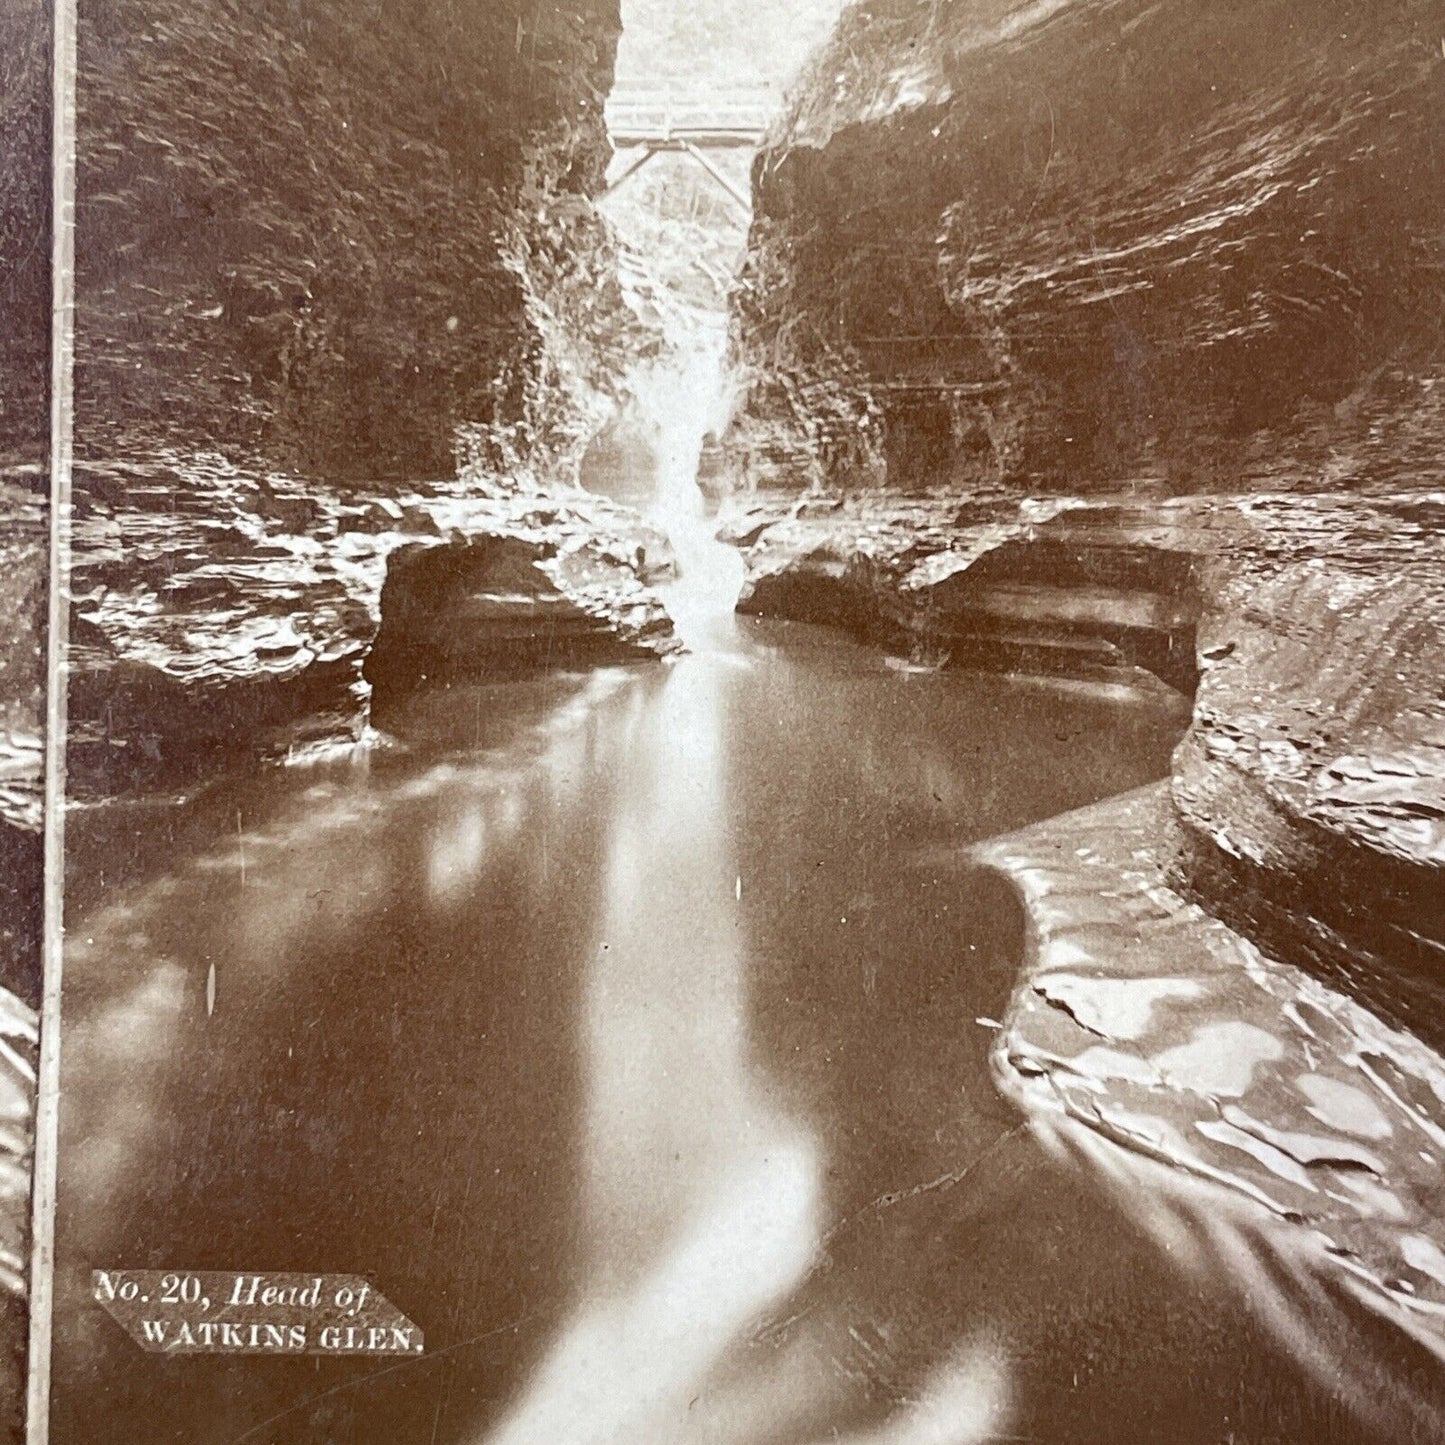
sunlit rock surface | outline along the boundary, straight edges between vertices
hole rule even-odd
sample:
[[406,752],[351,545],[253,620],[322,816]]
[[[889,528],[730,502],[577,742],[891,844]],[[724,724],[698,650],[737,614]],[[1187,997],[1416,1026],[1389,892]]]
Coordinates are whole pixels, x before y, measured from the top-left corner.
[[755,478],[802,474],[837,484],[909,486],[1040,478],[1076,491],[1148,474],[1180,489],[1399,481],[1432,475],[1442,440],[1440,333],[1445,271],[1437,201],[1445,184],[1440,95],[1445,12],[1438,0],[1372,6],[1329,0],[1303,8],[1289,0],[1226,8],[1177,0],[989,0],[940,6],[931,0],[867,0],[851,7],[802,82],[754,171],[756,219],[738,312],[738,356],[749,372],[751,395],[730,440],[740,467]]
[[572,597],[597,628],[613,627],[627,639],[645,634],[662,649],[668,628],[653,584],[668,576],[667,542],[630,512],[577,489],[502,488],[496,481],[461,481],[402,492],[347,495],[290,478],[257,476],[214,457],[87,475],[76,531],[72,608],[69,766],[71,796],[96,799],[198,782],[242,758],[289,753],[311,741],[355,736],[365,720],[369,692],[361,668],[379,628],[388,557],[402,548],[464,548],[478,536],[552,556],[534,599],[517,598],[517,614],[537,622],[542,594]]
[[368,478],[449,475],[455,447],[501,469],[545,457],[564,467],[576,461],[634,338],[615,276],[612,246],[592,206],[611,156],[603,118],[620,26],[617,0],[469,0],[461,4],[375,0],[350,6],[274,0],[240,6],[209,0],[95,0],[80,33],[77,206],[76,448],[79,459],[102,463],[156,443],[250,457],[299,474]]
[[[1305,1363],[1385,1421],[1407,1411],[1424,1430],[1442,1406],[1425,1373],[1399,1365],[1445,1358],[1445,1204],[1440,1163],[1445,1146],[1445,1065],[1437,1053],[1309,974],[1264,954],[1170,887],[1175,828],[1167,787],[1162,784],[983,845],[977,855],[1015,880],[1030,922],[1029,957],[994,1050],[994,1076],[1047,1140],[1083,1156],[1116,1187],[1121,1206],[1149,1229],[1181,1268],[1231,1276]],[[1413,1339],[1418,1355],[1358,1328],[1361,1304]]]
[[[1000,1041],[998,1079],[1047,1137],[1119,1187],[1120,1198],[1188,1268],[1223,1270],[1275,1316],[1280,1330],[1321,1372],[1337,1371],[1360,1400],[1391,1375],[1388,1343],[1351,1358],[1357,1331],[1342,1303],[1358,1297],[1438,1360],[1445,1352],[1445,1252],[1439,1179],[1445,1135],[1445,1009],[1440,972],[1445,755],[1440,678],[1445,671],[1445,590],[1438,496],[1422,493],[1093,498],[906,497],[880,493],[734,498],[722,527],[747,557],[744,609],[841,626],[888,649],[902,665],[962,665],[1136,684],[1150,674],[1194,695],[1194,716],[1166,784],[987,846],[983,856],[1017,880],[1033,923],[1033,953]],[[1082,643],[1113,650],[1107,666],[1078,667]],[[1403,1406],[1428,1420],[1430,1403],[1408,1397]]]

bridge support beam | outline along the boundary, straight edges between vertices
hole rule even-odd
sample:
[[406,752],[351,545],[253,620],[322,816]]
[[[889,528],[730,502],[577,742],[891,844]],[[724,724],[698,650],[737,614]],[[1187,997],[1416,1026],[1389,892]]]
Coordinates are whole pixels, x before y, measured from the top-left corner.
[[614,181],[609,184],[603,194],[603,198],[610,196],[617,192],[625,182],[642,170],[660,151],[652,146],[645,146],[640,156],[633,160],[621,174]]
[[751,212],[752,208],[751,196],[745,194],[695,145],[688,141],[682,141],[683,149],[692,158],[746,211]]
[[613,195],[656,156],[665,153],[684,154],[700,166],[743,209],[750,212],[752,208],[751,197],[745,193],[717,166],[711,161],[702,149],[691,141],[680,137],[671,137],[666,139],[642,142],[640,147],[642,152],[605,190],[604,197]]

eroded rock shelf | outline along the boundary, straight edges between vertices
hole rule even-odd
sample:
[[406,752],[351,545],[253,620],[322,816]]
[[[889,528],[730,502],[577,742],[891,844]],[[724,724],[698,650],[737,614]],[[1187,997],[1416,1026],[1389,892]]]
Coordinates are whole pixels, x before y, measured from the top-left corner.
[[1167,788],[1162,784],[984,845],[976,854],[1015,881],[1029,917],[1028,958],[992,1055],[995,1078],[1046,1139],[1087,1159],[1112,1186],[1122,1208],[1153,1234],[1183,1272],[1232,1276],[1249,1307],[1271,1311],[1278,1329],[1357,1408],[1398,1430],[1402,1416],[1427,1431],[1434,1416],[1430,1393],[1416,1396],[1390,1345],[1367,1342],[1338,1300],[1363,1301],[1415,1342],[1425,1357],[1444,1354],[1445,1266],[1440,1161],[1445,1142],[1445,1071],[1436,1052],[1318,979],[1259,950],[1174,890],[1178,840]]
[[[424,648],[451,650],[446,679],[485,674],[498,651],[536,640],[533,668],[628,658],[656,658],[677,645],[655,584],[671,575],[668,541],[633,512],[574,489],[503,488],[477,479],[345,496],[295,479],[256,477],[214,457],[92,474],[77,537],[71,646],[70,765],[72,797],[97,801],[190,785],[249,758],[283,755],[309,743],[357,738],[370,720],[370,680],[396,684],[394,654],[400,632],[414,661]],[[463,600],[454,584],[446,608],[420,613],[401,604],[406,577],[445,560],[470,577],[469,627],[447,609]],[[380,630],[384,597],[395,602],[381,657],[363,671]],[[519,652],[507,664],[511,675],[525,675],[528,660]],[[475,654],[464,667],[458,646]]]
[[1042,500],[911,498],[877,494],[739,501],[724,529],[745,548],[749,568],[741,606],[756,613],[837,624],[914,662],[1040,672],[1101,683],[1165,683],[1194,695],[1193,723],[1176,755],[1172,795],[1184,829],[1186,886],[1259,943],[1348,977],[1370,999],[1434,1038],[1442,1015],[1445,711],[1439,683],[1445,625],[1445,561],[1438,544],[1443,499],[1435,494],[1317,495]]

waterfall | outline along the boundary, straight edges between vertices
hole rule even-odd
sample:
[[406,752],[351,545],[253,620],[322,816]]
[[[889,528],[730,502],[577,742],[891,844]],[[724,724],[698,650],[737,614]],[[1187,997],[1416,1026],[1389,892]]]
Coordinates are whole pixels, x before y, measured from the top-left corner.
[[652,423],[658,440],[655,487],[648,516],[670,539],[678,564],[678,579],[664,590],[664,601],[684,642],[695,652],[726,645],[733,633],[733,611],[742,585],[744,568],[739,552],[717,540],[698,478],[705,436],[725,425],[727,404],[726,321],[724,314],[692,308],[670,328],[670,353],[637,381],[634,390],[638,405]]
[[[678,565],[678,581],[663,594],[679,635],[692,651],[727,646],[745,568],[736,550],[717,542],[698,480],[705,437],[725,430],[733,398],[728,365],[729,286],[744,253],[750,215],[688,156],[656,156],[644,174],[606,197],[602,208],[619,239],[619,279],[630,306],[646,327],[660,334],[661,351],[626,377],[629,408],[651,440],[656,460],[649,519],[670,538]],[[619,158],[622,174],[633,162]]]

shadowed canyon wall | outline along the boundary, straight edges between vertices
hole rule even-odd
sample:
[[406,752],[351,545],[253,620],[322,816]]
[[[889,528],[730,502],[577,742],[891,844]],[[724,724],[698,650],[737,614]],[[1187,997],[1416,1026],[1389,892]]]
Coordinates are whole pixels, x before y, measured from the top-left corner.
[[731,446],[753,475],[912,487],[946,482],[1060,484],[1074,490],[1146,475],[1186,490],[1307,478],[1314,485],[1419,475],[1432,465],[1444,432],[1439,388],[1445,261],[1439,198],[1445,185],[1445,8],[1437,0],[1205,3],[1201,0],[869,1],[852,7],[800,86],[755,170],[756,218],[737,321],[737,347],[753,386]]
[[48,527],[49,393],[51,306],[51,12],[44,0],[0,0],[0,603],[6,623],[0,631],[0,1037],[0,1254],[0,1441],[19,1442],[24,1435],[32,1123],[41,971],[42,804],[45,637],[49,566]]
[[39,997],[40,929],[42,742],[45,683],[45,624],[48,590],[48,474],[51,238],[50,13],[42,0],[0,0],[0,602],[8,622],[0,636],[0,988],[14,989],[33,1002]]
[[621,373],[611,351],[638,341],[614,277],[610,240],[591,207],[611,154],[602,115],[620,29],[617,0],[465,0],[361,0],[345,7],[311,0],[83,0],[79,90],[77,447],[82,460],[101,461],[157,445],[256,460],[310,474],[367,478],[450,475],[455,454],[499,471],[527,463],[565,468],[595,425],[610,378]]
[[1445,5],[1436,0],[1211,3],[1207,0],[867,0],[851,6],[799,85],[754,169],[755,220],[735,305],[733,345],[747,391],[723,447],[736,477],[766,494],[740,500],[730,532],[748,554],[745,610],[840,623],[905,655],[945,663],[1103,678],[1141,667],[1194,696],[1194,721],[1174,761],[1173,805],[1187,843],[1179,872],[1191,894],[1267,950],[1320,964],[1426,1035],[1439,1035],[1445,928],[1437,903],[1445,857],[1445,606],[1439,468],[1445,434]]
[[50,16],[42,0],[0,0],[0,467],[37,467],[43,464],[48,434],[50,299]]

